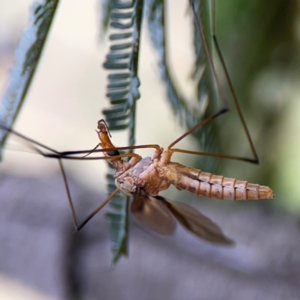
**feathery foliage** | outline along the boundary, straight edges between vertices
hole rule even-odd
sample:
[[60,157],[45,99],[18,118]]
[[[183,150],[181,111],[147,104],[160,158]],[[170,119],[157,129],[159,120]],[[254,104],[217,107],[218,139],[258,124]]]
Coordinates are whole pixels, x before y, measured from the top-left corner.
[[[191,24],[194,24],[194,38],[195,68],[191,71],[197,93],[197,99],[184,99],[173,80],[168,62],[167,33],[165,18],[166,13],[164,0],[128,1],[111,1],[103,1],[103,13],[102,26],[105,30],[109,30],[109,38],[111,42],[110,50],[107,55],[104,67],[109,70],[107,90],[107,95],[111,106],[103,111],[111,131],[129,129],[129,145],[134,145],[136,100],[140,97],[138,89],[140,81],[138,74],[138,63],[141,35],[141,22],[145,13],[152,43],[157,54],[159,71],[167,92],[170,107],[182,126],[187,129],[199,123],[215,110],[215,102],[211,101],[213,97],[212,79],[210,70],[197,26],[194,21],[192,13]],[[121,255],[127,255],[128,221],[128,213],[129,201],[128,197],[117,195],[110,203],[114,211],[107,214],[111,222],[111,231],[114,255],[113,264],[117,262]],[[218,135],[210,133],[214,126],[210,124],[192,134],[204,151],[211,151],[214,146],[214,140]],[[203,7],[201,1],[194,1],[200,18],[202,14],[207,15],[207,7]],[[111,170],[107,176],[110,193],[115,188],[113,175]],[[212,159],[205,162],[211,164]]]
[[[35,72],[43,50],[44,45],[54,17],[59,0],[38,0],[32,8],[31,11],[30,21],[28,27],[24,32],[18,47],[16,61],[11,71],[8,83],[2,97],[0,112],[0,123],[8,128],[12,127],[13,123],[16,118],[25,98]],[[0,131],[0,158],[1,156],[1,150],[5,142],[8,132]]]
[[[117,130],[128,129],[129,135],[128,145],[135,145],[135,124],[136,102],[140,97],[138,88],[140,84],[138,74],[139,48],[141,36],[141,26],[142,22],[144,1],[138,0],[125,2],[117,1],[112,1],[108,4],[104,1],[104,9],[107,13],[103,18],[103,27],[106,28],[109,21],[111,28],[109,38],[111,42],[110,50],[103,65],[109,71],[106,97],[107,95],[111,106],[107,109],[102,110],[111,131]],[[107,215],[111,222],[111,234],[114,245],[113,246],[113,264],[115,264],[122,255],[127,255],[128,227],[129,219],[129,197],[119,193],[109,202],[115,212],[109,212]],[[114,184],[113,170],[111,168],[108,175],[108,184],[110,192]]]

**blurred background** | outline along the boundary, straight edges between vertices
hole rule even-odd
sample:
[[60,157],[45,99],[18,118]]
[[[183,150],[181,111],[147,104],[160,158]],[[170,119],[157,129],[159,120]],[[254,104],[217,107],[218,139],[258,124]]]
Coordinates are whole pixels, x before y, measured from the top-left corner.
[[[221,161],[219,171],[222,175],[271,186],[277,199],[254,202],[233,203],[202,199],[172,189],[164,194],[170,199],[189,201],[223,228],[226,234],[237,242],[234,248],[217,247],[197,240],[180,228],[174,237],[164,239],[150,233],[133,223],[130,235],[129,258],[121,260],[113,272],[109,267],[111,257],[108,226],[102,213],[80,233],[73,234],[71,218],[57,162],[19,151],[6,150],[0,169],[0,240],[0,299],[74,299],[79,296],[86,299],[125,299],[225,299],[300,299],[299,277],[299,213],[300,209],[298,175],[300,167],[298,128],[299,100],[299,0],[277,0],[272,2],[231,0],[216,2],[217,16],[217,35],[229,72],[260,159],[260,166],[232,161]],[[98,143],[95,131],[102,109],[108,106],[105,96],[106,73],[101,66],[108,48],[107,38],[100,38],[100,1],[65,0],[60,3],[38,70],[14,129],[57,150],[91,149]],[[149,35],[144,31],[139,69],[142,83],[137,116],[137,144],[155,143],[166,146],[184,132],[174,117],[165,98],[165,89],[159,78],[155,54],[149,42]],[[171,64],[175,79],[183,94],[193,95],[190,78],[193,62],[191,47],[190,16],[185,1],[169,1],[166,5],[168,10],[167,21]],[[66,162],[67,173],[71,183],[72,194],[81,218],[106,196],[106,163],[98,162]],[[0,5],[0,84],[4,89],[14,58],[14,51],[27,23],[32,1],[24,0],[16,5],[7,0],[1,0]],[[215,121],[220,125],[220,152],[233,155],[252,156],[232,103],[232,111]],[[197,157],[177,156],[173,159],[190,166],[197,166]],[[127,144],[127,136],[121,133],[113,133],[113,143],[119,147]],[[180,148],[195,149],[195,143],[191,137],[180,143]],[[8,148],[17,141],[11,137]],[[147,156],[152,151],[144,150],[140,153]],[[223,83],[222,70],[217,68]]]

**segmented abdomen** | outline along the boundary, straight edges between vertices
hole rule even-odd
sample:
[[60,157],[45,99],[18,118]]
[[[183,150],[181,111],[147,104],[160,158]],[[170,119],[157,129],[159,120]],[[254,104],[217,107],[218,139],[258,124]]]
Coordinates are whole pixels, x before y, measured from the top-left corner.
[[238,180],[205,172],[175,163],[169,163],[165,170],[165,174],[170,182],[178,188],[186,190],[194,194],[212,198],[231,200],[254,200],[274,198],[273,192],[269,187]]

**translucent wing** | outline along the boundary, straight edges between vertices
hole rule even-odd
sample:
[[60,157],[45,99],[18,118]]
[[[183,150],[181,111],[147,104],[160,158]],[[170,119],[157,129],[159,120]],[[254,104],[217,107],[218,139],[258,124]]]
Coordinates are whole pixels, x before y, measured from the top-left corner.
[[220,227],[208,218],[192,207],[183,203],[170,201],[160,196],[154,196],[158,203],[159,202],[164,203],[167,208],[171,211],[173,215],[185,228],[199,237],[203,239],[214,243],[225,244],[229,245],[234,243],[232,240],[225,236]]
[[176,222],[174,218],[166,205],[162,201],[158,201],[155,197],[145,194],[137,193],[134,197],[131,207],[132,214],[145,226],[155,232],[162,235],[171,235],[175,230],[176,226]]

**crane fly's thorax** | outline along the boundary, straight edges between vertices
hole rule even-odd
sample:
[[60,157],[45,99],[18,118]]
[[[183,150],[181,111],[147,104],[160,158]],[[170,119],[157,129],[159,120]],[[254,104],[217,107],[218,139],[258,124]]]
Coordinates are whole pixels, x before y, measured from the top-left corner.
[[128,170],[122,174],[116,176],[115,182],[118,188],[124,193],[128,195],[132,195],[138,187],[144,190],[144,192],[150,195],[157,195],[160,191],[168,188],[170,184],[166,181],[159,175],[159,171],[156,160],[153,160],[150,156],[142,159],[136,164]]
[[144,188],[146,188],[148,182],[139,177],[143,173],[148,170],[153,163],[151,158],[149,157],[145,157],[147,158],[143,158],[133,166],[126,171],[120,174],[116,173],[115,177],[116,177],[115,181],[116,185],[121,191],[127,195],[131,195],[135,193],[137,187]]
[[139,161],[126,172],[129,176],[135,177],[139,177],[140,175],[151,167],[152,164],[153,166],[153,160],[150,158],[152,157],[147,157],[143,158]]

